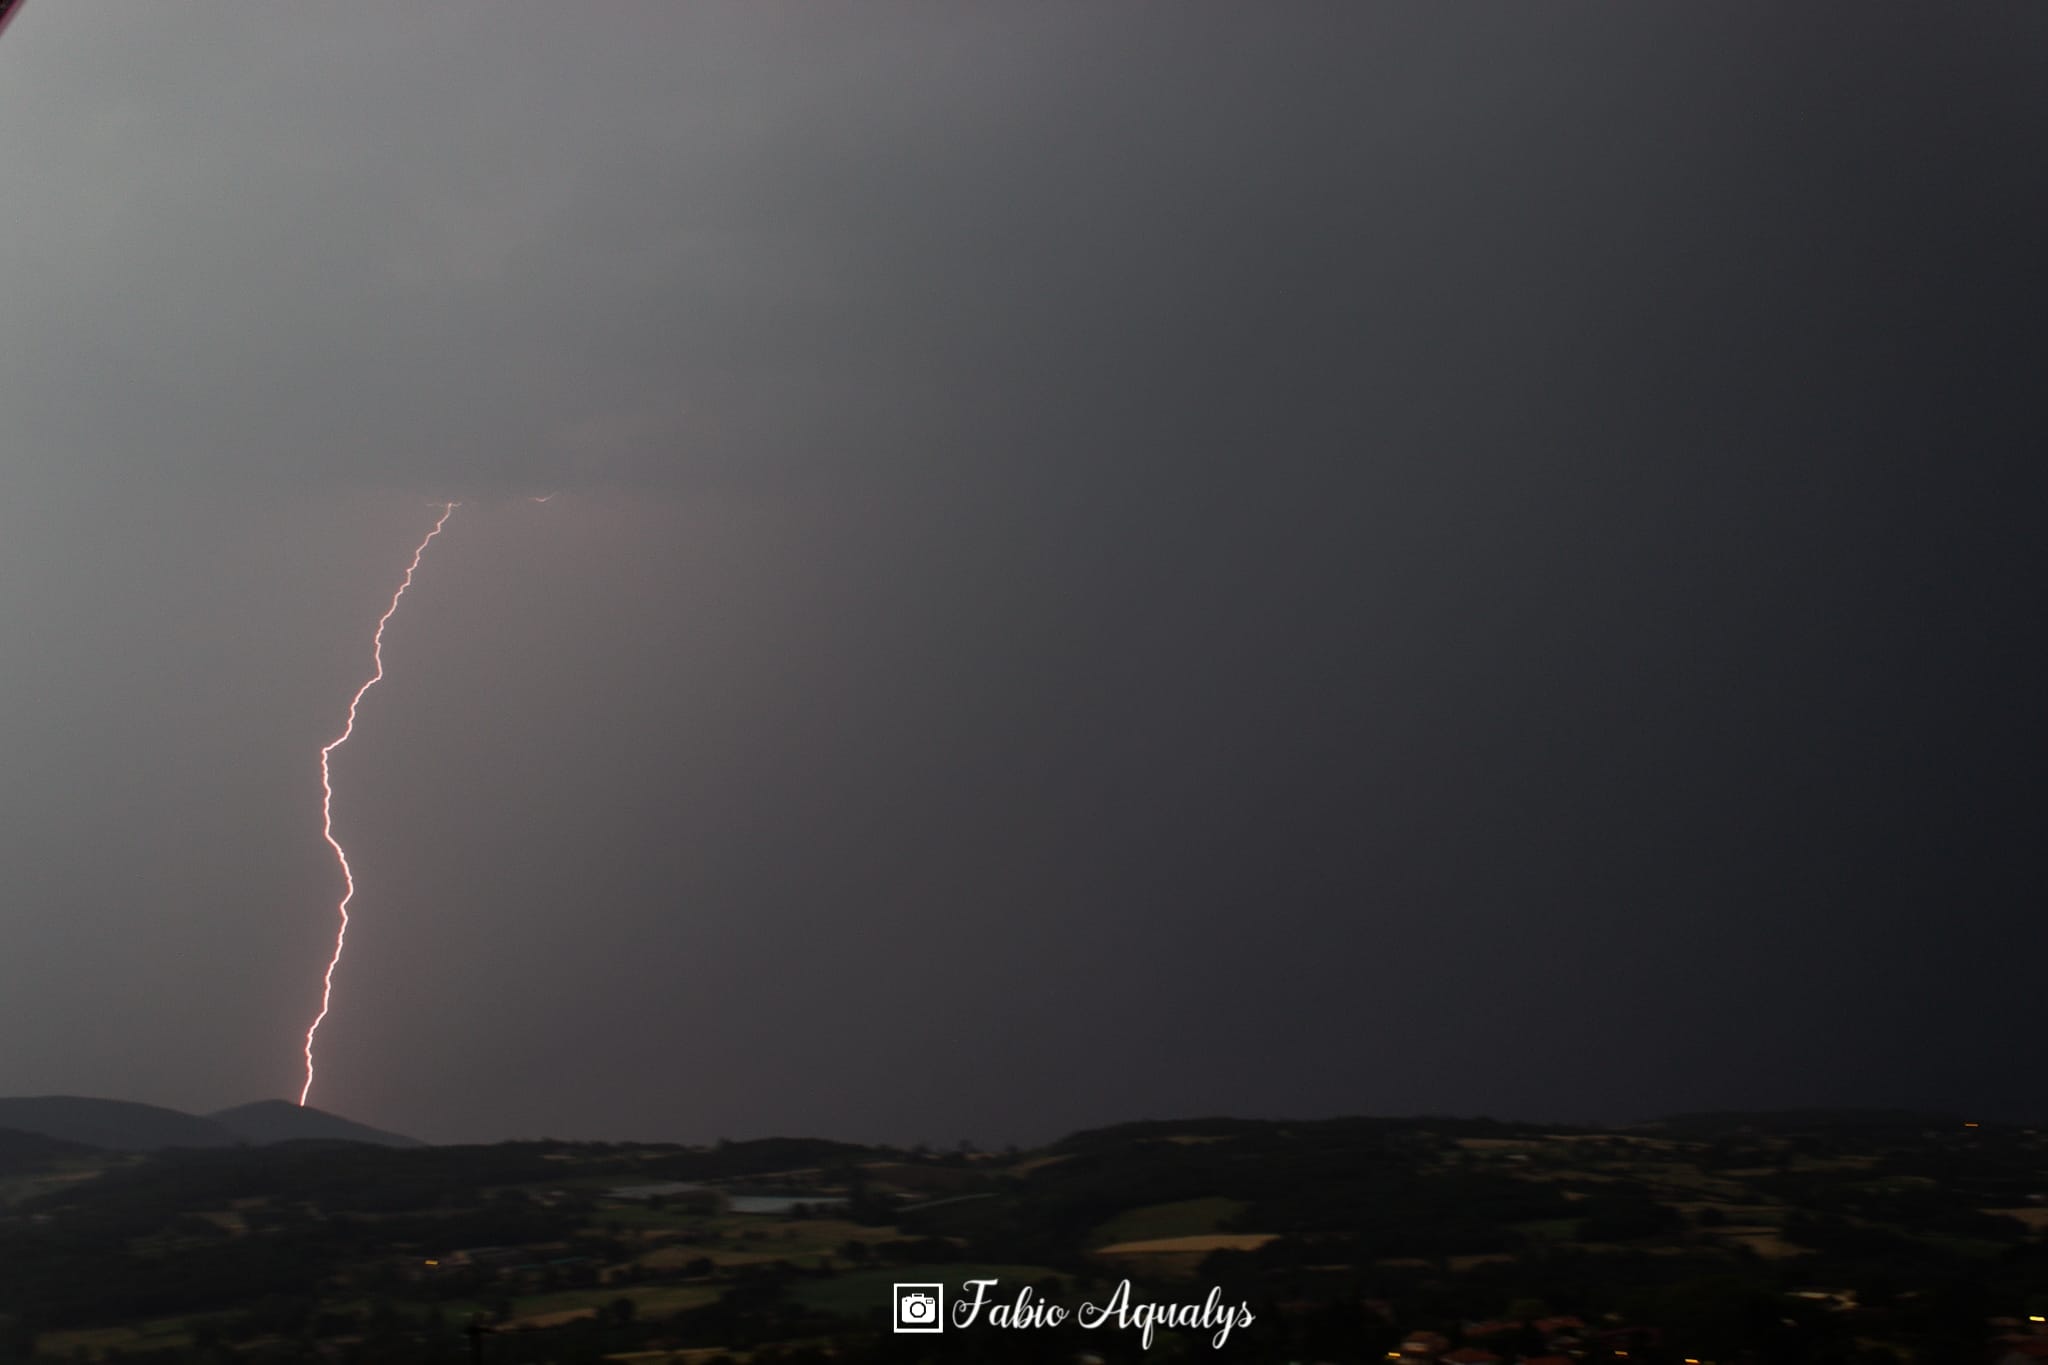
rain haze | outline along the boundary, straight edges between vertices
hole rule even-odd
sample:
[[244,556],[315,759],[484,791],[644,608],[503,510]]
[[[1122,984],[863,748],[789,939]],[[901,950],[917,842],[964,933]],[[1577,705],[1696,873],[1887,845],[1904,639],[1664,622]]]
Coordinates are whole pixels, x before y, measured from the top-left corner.
[[2041,955],[2043,257],[2046,8],[2036,5],[1802,7],[1029,4],[28,3],[0,48],[0,923],[0,1094],[101,1094],[199,1111],[296,1091],[340,884],[320,835],[318,756],[370,668],[370,630],[443,502],[460,502],[385,636],[386,674],[334,762],[335,822],[359,884],[313,1103],[431,1140],[813,1134],[861,1140],[1023,1142],[1135,1117],[1444,1113],[1610,1120],[1727,1106],[1919,1104],[2038,1115],[2039,1009],[2016,967]]

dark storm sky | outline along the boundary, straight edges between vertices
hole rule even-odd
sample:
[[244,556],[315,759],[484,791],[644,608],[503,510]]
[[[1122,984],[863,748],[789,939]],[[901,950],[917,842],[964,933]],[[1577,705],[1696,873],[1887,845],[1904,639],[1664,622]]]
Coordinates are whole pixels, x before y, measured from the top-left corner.
[[30,3],[0,47],[0,1093],[102,1093],[197,1109],[292,1093],[339,884],[318,834],[317,753],[368,667],[368,630],[441,498],[464,500],[386,639],[389,674],[336,763],[336,819],[362,886],[313,1102],[425,1137],[821,1135],[1000,1142],[1148,1115],[1443,1112],[1624,1119],[1679,1108],[1865,1103],[2038,1110],[2043,801],[2042,496],[2048,9],[2036,4],[1897,6],[1211,4],[103,3]]

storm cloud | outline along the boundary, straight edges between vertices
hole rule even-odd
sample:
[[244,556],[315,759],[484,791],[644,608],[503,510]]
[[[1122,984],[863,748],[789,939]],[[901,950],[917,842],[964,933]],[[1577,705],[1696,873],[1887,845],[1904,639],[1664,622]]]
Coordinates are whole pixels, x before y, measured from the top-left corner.
[[389,637],[390,676],[337,765],[337,819],[364,884],[315,1103],[421,1136],[1037,1138],[1084,1123],[1183,1113],[1471,1112],[1608,1118],[1719,1105],[1906,1102],[2023,1110],[2036,1049],[2023,995],[1984,988],[1985,966],[2038,951],[2039,566],[2043,11],[2027,6],[1809,8],[1142,4],[30,4],[0,45],[0,696],[2,1092],[103,1093],[200,1108],[288,1092],[332,918],[314,759],[367,666],[368,631],[439,500],[463,501]]

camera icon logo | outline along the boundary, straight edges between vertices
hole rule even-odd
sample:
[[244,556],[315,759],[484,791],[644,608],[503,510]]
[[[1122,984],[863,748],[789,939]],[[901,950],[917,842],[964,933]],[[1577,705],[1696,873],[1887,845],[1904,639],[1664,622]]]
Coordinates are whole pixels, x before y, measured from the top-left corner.
[[912,1332],[937,1333],[943,1331],[943,1286],[937,1283],[898,1283],[893,1286],[894,1308],[894,1331],[900,1333]]

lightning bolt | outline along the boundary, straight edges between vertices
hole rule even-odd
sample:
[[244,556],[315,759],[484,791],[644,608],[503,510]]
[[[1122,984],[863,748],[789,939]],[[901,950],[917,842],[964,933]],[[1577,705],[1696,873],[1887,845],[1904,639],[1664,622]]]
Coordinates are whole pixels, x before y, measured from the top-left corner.
[[306,1032],[304,1045],[305,1079],[298,1103],[305,1107],[314,1081],[314,1045],[316,1033],[330,1012],[334,975],[343,954],[350,920],[348,909],[356,890],[346,851],[333,834],[330,757],[354,732],[358,707],[366,693],[384,678],[381,650],[385,628],[395,614],[431,542],[440,534],[458,504],[447,502],[433,526],[417,547],[398,587],[376,625],[372,640],[374,671],[351,698],[343,731],[320,750],[323,838],[332,849],[343,878],[344,892],[336,907],[339,919],[333,952],[325,971],[319,1011]]

